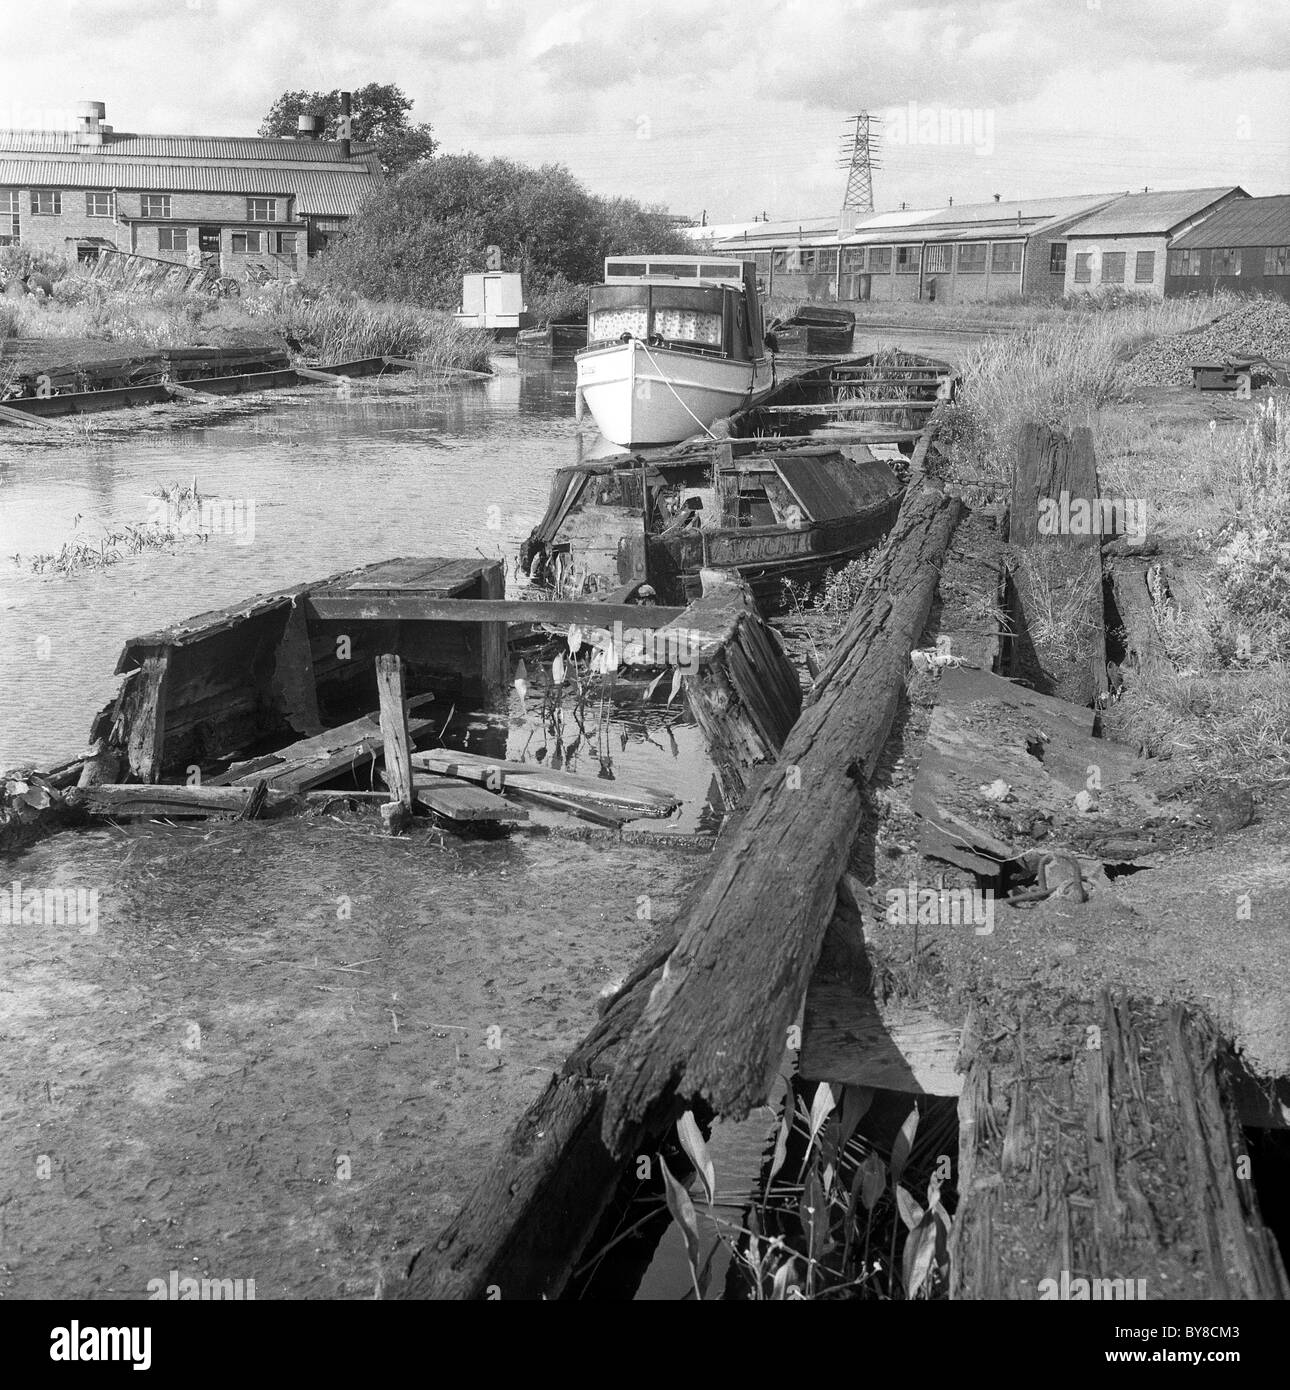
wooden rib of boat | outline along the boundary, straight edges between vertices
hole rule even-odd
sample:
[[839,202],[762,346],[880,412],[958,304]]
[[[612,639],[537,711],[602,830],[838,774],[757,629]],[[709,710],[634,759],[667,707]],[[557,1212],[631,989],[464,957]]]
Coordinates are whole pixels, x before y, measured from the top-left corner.
[[850,310],[811,305],[801,307],[792,317],[772,324],[769,331],[775,337],[775,351],[788,354],[843,356],[850,352],[855,328],[855,314]]
[[663,604],[690,603],[702,593],[702,570],[737,573],[763,602],[776,598],[782,579],[814,581],[879,544],[897,513],[902,495],[900,453],[927,438],[928,418],[939,400],[951,397],[955,376],[948,363],[892,350],[820,365],[789,379],[758,404],[721,423],[721,439],[703,437],[666,451],[621,453],[557,471],[546,514],[520,549],[520,565],[535,582],[559,591],[605,593],[620,585],[648,583]]

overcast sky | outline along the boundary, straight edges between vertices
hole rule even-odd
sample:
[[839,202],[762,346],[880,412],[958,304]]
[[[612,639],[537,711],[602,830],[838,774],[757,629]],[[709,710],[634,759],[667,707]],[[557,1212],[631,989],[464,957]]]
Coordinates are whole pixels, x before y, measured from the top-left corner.
[[51,0],[28,7],[6,0],[0,71],[0,124],[66,126],[79,99],[103,99],[113,125],[127,131],[250,134],[281,91],[395,82],[415,101],[414,118],[431,123],[443,149],[564,163],[595,192],[625,194],[714,221],[832,214],[841,202],[846,174],[835,166],[847,116],[863,108],[887,116],[874,190],[878,209],[1072,193],[1239,184],[1255,196],[1290,191],[1290,4],[1285,0],[698,0]]

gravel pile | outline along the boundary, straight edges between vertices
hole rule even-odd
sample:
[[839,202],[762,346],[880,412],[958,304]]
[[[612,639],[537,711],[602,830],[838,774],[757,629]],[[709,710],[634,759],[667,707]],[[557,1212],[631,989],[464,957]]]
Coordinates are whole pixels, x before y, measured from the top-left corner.
[[1155,340],[1148,344],[1124,365],[1121,377],[1130,388],[1191,384],[1191,364],[1195,362],[1220,361],[1229,356],[1260,355],[1275,359],[1290,359],[1290,303],[1272,300],[1263,300],[1250,303],[1228,313],[1199,329]]

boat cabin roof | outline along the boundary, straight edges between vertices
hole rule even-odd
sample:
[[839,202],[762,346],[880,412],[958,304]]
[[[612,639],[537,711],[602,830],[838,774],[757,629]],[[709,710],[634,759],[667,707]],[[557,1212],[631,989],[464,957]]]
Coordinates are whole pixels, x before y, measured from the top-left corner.
[[606,258],[604,280],[606,284],[638,283],[644,280],[693,284],[699,281],[726,284],[742,289],[745,277],[744,263],[741,259],[687,255],[640,255],[636,256],[617,256]]

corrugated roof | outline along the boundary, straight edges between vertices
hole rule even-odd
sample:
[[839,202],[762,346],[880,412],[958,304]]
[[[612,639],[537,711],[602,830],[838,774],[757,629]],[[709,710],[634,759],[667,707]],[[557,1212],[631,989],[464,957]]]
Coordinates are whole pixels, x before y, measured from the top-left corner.
[[75,163],[52,160],[17,160],[0,157],[0,187],[90,188],[129,191],[225,192],[246,195],[295,195],[300,215],[351,216],[378,181],[363,165],[346,170],[281,169],[257,165],[216,164],[196,165],[102,161]]
[[1222,247],[1248,247],[1290,244],[1290,194],[1258,198],[1242,199],[1214,213],[1174,242],[1174,248],[1187,249]]
[[[305,163],[324,162],[344,163],[340,143],[332,140],[267,139],[260,137],[164,135],[142,135],[113,132],[103,145],[79,144],[74,134],[66,132],[0,130],[0,156],[8,153],[37,154],[71,154],[91,158],[120,159],[159,158],[192,158],[241,162],[287,159]],[[373,147],[369,142],[355,142],[351,146],[351,157],[363,158],[370,155]]]
[[1245,192],[1238,186],[1220,187],[1145,193],[1125,195],[1069,229],[1069,236],[1101,236],[1139,234],[1167,234],[1175,227],[1193,217],[1226,195]]

